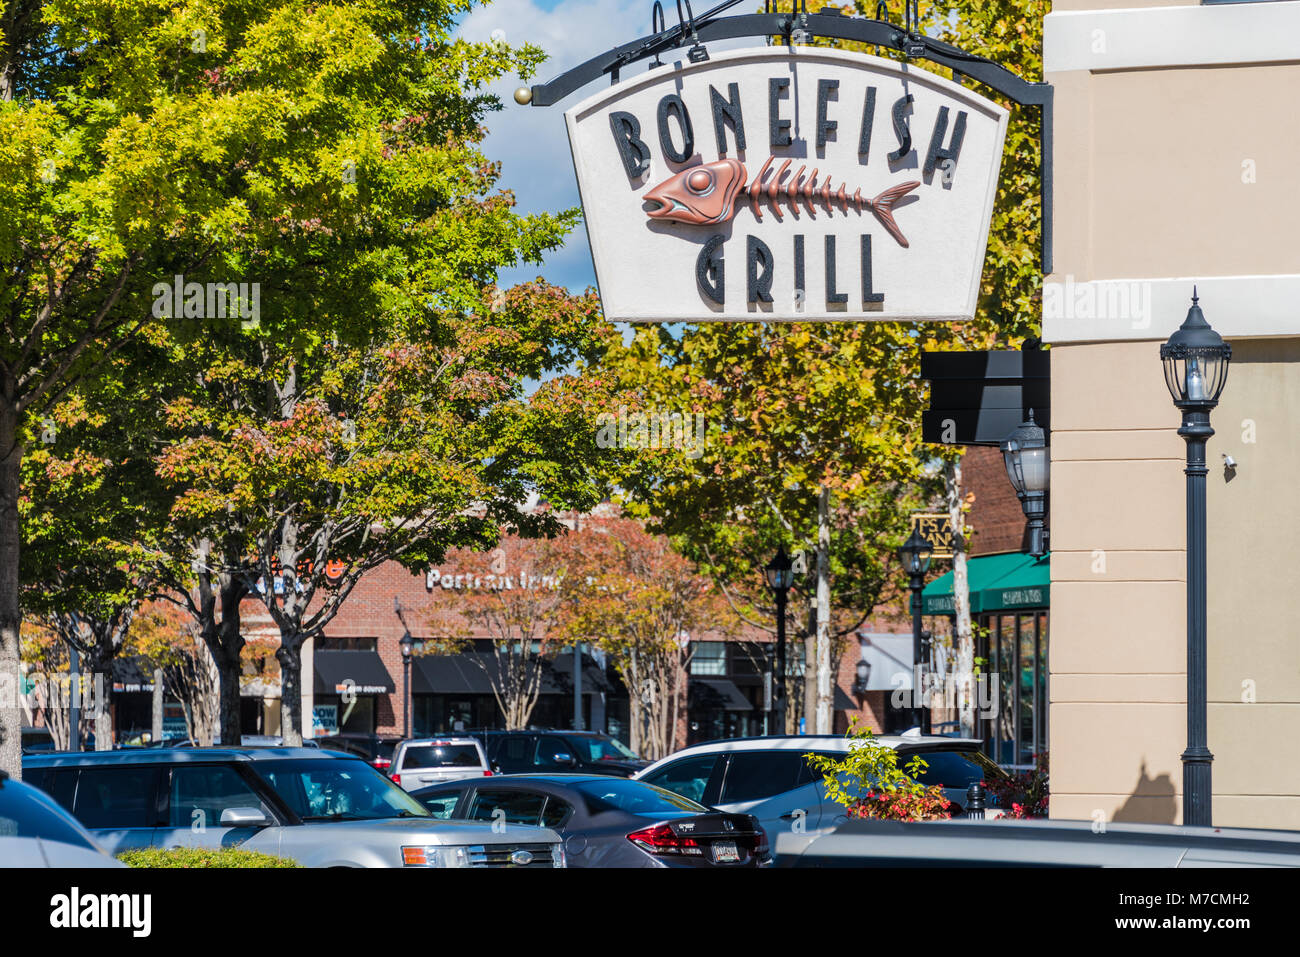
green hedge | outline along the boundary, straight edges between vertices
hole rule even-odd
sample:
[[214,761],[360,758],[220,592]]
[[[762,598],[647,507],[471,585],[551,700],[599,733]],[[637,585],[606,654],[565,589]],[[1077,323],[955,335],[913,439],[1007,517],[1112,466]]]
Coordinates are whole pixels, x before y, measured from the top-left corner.
[[292,859],[233,848],[214,849],[208,848],[179,848],[170,850],[156,849],[144,849],[122,852],[116,856],[130,867],[147,868],[296,868],[302,866]]

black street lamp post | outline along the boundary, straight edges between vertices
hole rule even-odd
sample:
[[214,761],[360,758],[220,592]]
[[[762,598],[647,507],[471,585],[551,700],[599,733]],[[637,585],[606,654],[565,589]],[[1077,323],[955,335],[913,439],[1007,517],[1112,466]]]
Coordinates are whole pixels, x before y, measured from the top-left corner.
[[400,643],[403,665],[403,737],[410,738],[410,715],[411,707],[410,684],[410,668],[414,642],[410,634],[407,630],[401,638]]
[[411,722],[410,669],[414,646],[414,642],[405,621],[402,606],[399,598],[394,595],[394,607],[395,613],[404,627],[404,632],[399,644],[403,663],[403,687],[402,696],[403,718],[403,738],[409,738]]
[[1027,420],[1018,427],[1000,445],[1006,471],[1020,501],[1029,526],[1029,554],[1036,558],[1046,554],[1046,546],[1044,521],[1046,513],[1046,496],[1049,479],[1049,454],[1044,430],[1034,422],[1034,411],[1030,408]]
[[1206,444],[1214,432],[1210,425],[1210,410],[1215,407],[1226,380],[1232,348],[1206,323],[1194,288],[1192,304],[1183,324],[1160,349],[1166,382],[1176,407],[1183,413],[1178,433],[1186,442],[1187,602],[1187,746],[1181,757],[1183,765],[1183,824],[1210,826],[1212,821],[1211,752],[1208,747],[1207,714],[1206,559]]
[[922,589],[924,585],[924,577],[929,567],[933,553],[933,545],[919,534],[919,530],[914,527],[910,536],[898,551],[904,571],[908,574],[911,593],[911,606],[913,625],[914,686],[913,691],[913,722],[925,734],[930,733],[929,710],[921,705],[921,667],[923,659],[922,636]]
[[786,727],[786,645],[785,624],[787,595],[793,581],[793,563],[781,546],[776,555],[764,569],[765,579],[774,596],[776,610],[777,628],[775,690],[775,734],[784,735]]

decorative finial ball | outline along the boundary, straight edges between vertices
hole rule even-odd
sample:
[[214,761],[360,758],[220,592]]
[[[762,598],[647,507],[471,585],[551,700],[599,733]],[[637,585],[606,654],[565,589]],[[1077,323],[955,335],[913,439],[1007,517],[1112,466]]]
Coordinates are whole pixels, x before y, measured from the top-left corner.
[[525,86],[520,86],[514,93],[514,98],[517,103],[521,105],[526,105],[530,103],[532,98],[532,93],[530,88]]

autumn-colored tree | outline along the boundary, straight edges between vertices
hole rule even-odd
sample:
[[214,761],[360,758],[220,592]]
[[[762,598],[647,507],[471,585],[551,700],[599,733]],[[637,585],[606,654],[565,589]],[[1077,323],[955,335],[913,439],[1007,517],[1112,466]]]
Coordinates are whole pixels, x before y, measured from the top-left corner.
[[639,392],[647,406],[685,404],[705,415],[707,442],[698,459],[679,454],[643,455],[624,480],[630,511],[653,519],[654,527],[681,539],[685,552],[723,587],[735,610],[755,625],[774,630],[774,606],[762,587],[762,568],[780,546],[806,554],[806,568],[789,605],[795,633],[808,635],[807,670],[816,677],[809,714],[818,733],[831,731],[832,671],[837,641],[855,629],[889,590],[896,546],[906,534],[907,512],[927,483],[926,450],[915,427],[923,402],[916,334],[902,324],[799,324],[703,324],[686,328],[678,339],[643,329],[628,347],[615,342],[604,361],[625,390]]
[[184,527],[239,529],[248,551],[228,573],[246,580],[250,595],[263,603],[280,632],[282,732],[290,743],[301,733],[300,649],[304,641],[323,632],[363,574],[393,559],[416,571],[442,560],[448,548],[490,548],[504,529],[538,536],[560,527],[550,513],[521,511],[518,506],[535,488],[554,501],[585,509],[598,502],[602,487],[594,437],[595,395],[570,376],[556,376],[525,398],[523,381],[563,367],[571,351],[588,350],[605,335],[593,296],[575,297],[553,287],[535,284],[515,288],[466,316],[441,315],[428,341],[394,340],[361,344],[327,343],[305,354],[264,347],[277,360],[269,366],[229,363],[210,376],[221,379],[220,392],[252,397],[262,382],[275,383],[270,402],[215,405],[182,399],[168,407],[169,423],[190,437],[172,443],[160,458],[160,474],[178,493],[172,517]]
[[29,617],[23,623],[22,662],[26,667],[19,684],[26,721],[48,728],[57,750],[69,750],[71,738],[71,711],[74,703],[81,708],[78,725],[81,740],[86,740],[95,723],[96,684],[93,675],[82,679],[74,686],[70,672],[70,646],[51,623],[38,617]]
[[636,519],[612,516],[585,516],[581,532],[563,537],[558,544],[568,552],[567,572],[561,584],[567,614],[563,627],[570,641],[588,641],[605,653],[629,691],[630,706],[630,747],[645,759],[656,760],[680,748],[678,723],[684,707],[692,635],[707,631],[722,638],[736,631],[738,624],[712,586],[662,535],[650,534]]
[[452,587],[436,588],[423,619],[436,638],[425,647],[435,653],[459,652],[473,648],[468,636],[472,629],[490,640],[490,654],[474,654],[473,661],[484,670],[507,729],[526,729],[537,702],[548,665],[558,650],[564,599],[561,590],[568,548],[558,547],[555,539],[529,539],[507,534],[488,552],[459,549],[447,552],[446,561]]

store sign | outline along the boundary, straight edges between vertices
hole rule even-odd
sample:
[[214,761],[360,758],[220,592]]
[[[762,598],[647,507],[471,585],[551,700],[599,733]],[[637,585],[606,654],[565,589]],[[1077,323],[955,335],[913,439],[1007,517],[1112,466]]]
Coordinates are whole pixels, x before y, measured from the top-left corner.
[[951,559],[953,555],[953,543],[950,516],[946,513],[913,513],[911,516],[912,526],[933,548],[932,559]]
[[974,315],[1008,114],[994,102],[911,64],[826,48],[765,46],[715,55],[705,62],[663,65],[605,89],[565,113],[604,312],[611,321],[692,321],[743,319],[969,319]]

